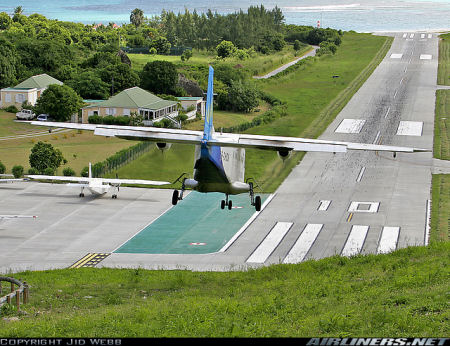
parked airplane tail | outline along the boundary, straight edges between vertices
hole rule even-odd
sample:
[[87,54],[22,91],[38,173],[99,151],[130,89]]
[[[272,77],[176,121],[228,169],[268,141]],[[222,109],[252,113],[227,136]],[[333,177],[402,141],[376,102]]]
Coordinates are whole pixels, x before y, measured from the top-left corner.
[[89,168],[88,175],[89,173],[88,177],[91,178],[92,178],[92,166],[90,161],[89,164]]
[[204,129],[203,140],[209,141],[208,140],[212,139],[212,134],[214,133],[213,118],[213,82],[214,70],[211,65],[209,68],[208,86],[207,93],[206,112],[205,116]]

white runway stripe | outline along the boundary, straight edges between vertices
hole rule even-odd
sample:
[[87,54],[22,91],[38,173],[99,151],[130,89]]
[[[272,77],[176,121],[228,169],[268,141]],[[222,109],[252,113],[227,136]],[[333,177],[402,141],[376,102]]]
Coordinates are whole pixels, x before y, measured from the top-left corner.
[[395,59],[401,59],[403,54],[398,53],[394,53],[392,54],[391,54],[390,58]]
[[281,241],[285,235],[291,227],[293,223],[289,222],[278,222],[275,226],[266,237],[263,241],[247,260],[247,262],[256,263],[264,263],[270,255],[275,249]]
[[329,200],[321,200],[320,203],[318,210],[321,211],[326,211],[331,203],[331,201]]
[[359,119],[343,119],[342,121],[335,131],[337,133],[359,133],[361,130],[365,122],[365,120]]
[[304,259],[308,252],[321,230],[324,224],[307,224],[302,233],[299,237],[294,245],[282,263],[299,263]]
[[388,253],[395,250],[397,246],[397,244],[399,233],[400,228],[398,227],[383,227],[382,233],[380,239],[377,251],[378,254],[383,253]]
[[369,227],[370,226],[358,225],[353,225],[344,247],[341,254],[343,256],[351,256],[359,254],[361,250],[365,240]]
[[421,136],[422,134],[423,122],[407,121],[400,121],[398,129],[396,134],[398,135],[417,136]]

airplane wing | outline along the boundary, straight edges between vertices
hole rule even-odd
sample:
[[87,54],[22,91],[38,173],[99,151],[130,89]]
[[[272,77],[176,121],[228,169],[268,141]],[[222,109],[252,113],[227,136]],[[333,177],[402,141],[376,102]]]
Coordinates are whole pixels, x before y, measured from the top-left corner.
[[28,178],[39,180],[44,180],[63,181],[69,181],[83,183],[88,183],[90,178],[86,177],[82,177],[64,176],[60,176],[40,175],[27,175]]
[[141,180],[137,179],[117,179],[101,178],[104,183],[117,184],[131,184],[152,185],[166,185],[171,184],[170,182],[162,181]]
[[27,215],[0,215],[0,220],[20,218],[37,218],[37,216]]
[[5,183],[18,181],[22,181],[25,179],[0,179],[0,183]]
[[[431,151],[426,149],[396,146],[323,140],[293,137],[269,136],[244,134],[224,133],[215,132],[213,138],[207,142],[211,145],[250,148],[255,148],[269,150],[281,150],[331,152],[345,152],[348,150],[362,150],[379,151],[402,152],[409,153]],[[126,139],[160,142],[194,144],[201,144],[203,139],[203,132],[174,129],[109,125],[84,124],[49,122],[31,122],[32,125],[46,126],[76,129],[94,131],[94,134],[109,137],[116,137]]]
[[130,179],[96,178],[83,177],[63,176],[59,176],[37,175],[28,175],[29,178],[38,180],[67,181],[76,183],[69,183],[70,186],[84,186],[88,184],[90,180],[95,180],[99,181],[100,179],[103,183],[116,184],[130,184],[153,185],[166,185],[171,184],[170,182],[162,181],[141,180],[137,179]]

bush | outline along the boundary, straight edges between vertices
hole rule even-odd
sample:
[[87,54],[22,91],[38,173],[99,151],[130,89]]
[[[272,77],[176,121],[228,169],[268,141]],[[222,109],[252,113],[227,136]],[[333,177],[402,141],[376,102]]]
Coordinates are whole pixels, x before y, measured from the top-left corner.
[[48,175],[53,176],[55,173],[55,169],[52,168],[52,167],[48,167],[44,169],[43,173],[44,175]]
[[64,167],[63,174],[65,176],[73,176],[75,175],[75,171],[71,168],[70,167],[66,167],[65,169]]
[[23,166],[19,165],[17,165],[12,168],[12,172],[15,178],[19,178],[23,176],[24,170]]
[[14,113],[17,113],[18,111],[17,107],[13,105],[9,106],[4,109],[6,112]]
[[101,116],[97,115],[92,115],[94,116],[89,116],[88,118],[88,122],[91,124],[102,124],[103,120]]
[[86,165],[82,170],[81,172],[81,176],[84,177],[88,177],[89,175],[89,169]]
[[0,161],[0,174],[4,174],[6,170],[6,168],[4,164]]
[[29,169],[28,170],[28,175],[38,175],[40,173],[36,168],[32,167]]

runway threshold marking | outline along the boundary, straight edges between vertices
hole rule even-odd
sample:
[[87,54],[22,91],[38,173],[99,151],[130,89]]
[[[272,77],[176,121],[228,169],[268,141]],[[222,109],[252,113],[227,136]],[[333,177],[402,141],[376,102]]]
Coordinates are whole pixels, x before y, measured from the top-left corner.
[[360,133],[361,130],[365,122],[365,120],[361,119],[343,119],[339,126],[336,128],[335,132],[338,133]]
[[361,250],[365,240],[369,227],[370,226],[358,225],[353,225],[350,233],[345,244],[341,254],[343,256],[351,256],[359,254]]
[[397,131],[396,135],[413,136],[422,136],[423,122],[409,121],[400,121]]
[[283,261],[283,263],[291,263],[293,264],[302,262],[311,248],[320,232],[324,224],[307,224],[299,237]]
[[109,253],[88,253],[88,254],[79,260],[69,267],[70,268],[92,267],[93,267],[111,254]]
[[278,222],[273,228],[247,260],[247,262],[252,263],[264,263],[267,259],[273,252],[289,230],[293,224],[292,222]]
[[330,200],[320,200],[320,204],[318,210],[320,211],[324,211],[328,210],[329,206],[330,206],[331,202]]

